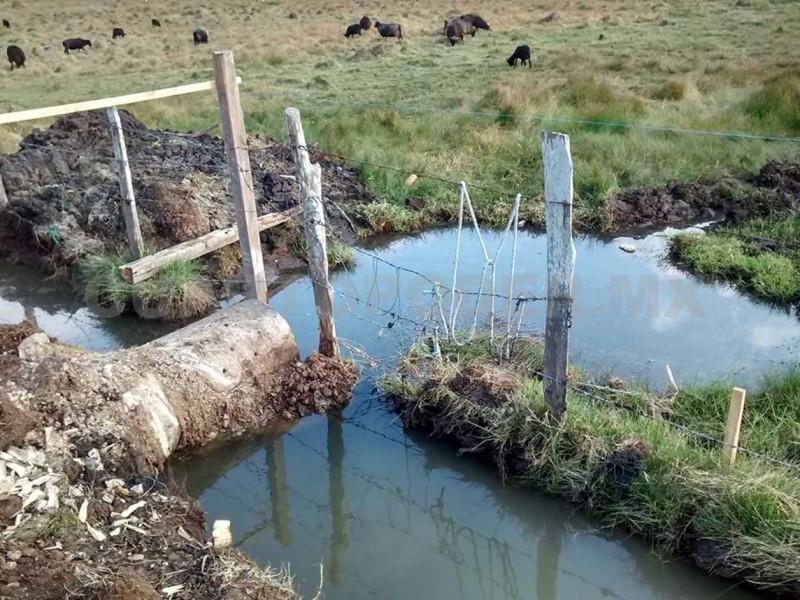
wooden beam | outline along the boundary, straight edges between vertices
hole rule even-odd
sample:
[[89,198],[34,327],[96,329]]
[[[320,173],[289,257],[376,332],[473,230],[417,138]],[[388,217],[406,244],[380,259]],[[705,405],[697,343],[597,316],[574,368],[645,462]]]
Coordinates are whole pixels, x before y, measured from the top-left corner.
[[[216,89],[216,83],[212,81],[184,85],[145,92],[136,93],[120,96],[79,102],[56,106],[5,113],[0,114],[0,125],[54,117],[62,115],[126,105],[211,90]],[[241,78],[237,78],[237,83],[241,83]]]
[[[175,260],[191,260],[238,241],[239,237],[238,227],[234,225],[226,228],[213,231],[194,240],[187,241],[119,267],[121,276],[126,282],[135,284],[150,278],[163,266]],[[257,218],[256,223],[259,232],[289,221],[300,214],[300,207],[294,207],[286,211],[266,214]]]
[[722,460],[723,464],[730,466],[734,464],[737,453],[746,394],[746,390],[737,387],[733,389],[730,402],[722,452]]
[[566,403],[569,329],[571,322],[572,300],[572,289],[576,252],[572,238],[573,166],[571,159],[569,137],[563,134],[546,132],[542,136],[542,144],[544,168],[544,186],[546,221],[548,282],[544,361],[544,379],[543,384],[545,400],[550,408],[550,420],[556,424],[562,423],[567,409]]
[[118,180],[122,202],[122,208],[130,250],[132,258],[139,259],[144,255],[144,244],[140,228],[131,174],[123,131],[118,111],[116,107],[107,108],[107,113],[115,158],[117,163]]
[[262,252],[256,221],[256,206],[243,112],[241,106],[233,53],[230,49],[214,52],[215,79],[224,139],[226,160],[230,177],[232,194],[236,211],[240,245],[248,297],[267,302],[267,289]]
[[299,111],[295,108],[286,108],[285,113],[288,132],[293,149],[300,187],[300,192],[303,209],[303,219],[307,249],[307,258],[319,323],[319,352],[324,356],[334,358],[339,356],[339,351],[333,311],[333,295],[329,280],[329,265],[328,265],[325,215],[322,197],[322,178],[320,164],[311,164],[307,148]]

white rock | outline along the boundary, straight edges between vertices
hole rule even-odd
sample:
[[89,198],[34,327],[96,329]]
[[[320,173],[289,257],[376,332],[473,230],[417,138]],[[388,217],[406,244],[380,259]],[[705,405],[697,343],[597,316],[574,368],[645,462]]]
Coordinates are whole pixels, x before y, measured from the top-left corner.
[[113,366],[110,362],[109,364],[104,365],[101,372],[102,377],[106,379],[110,379],[112,378],[113,370]]
[[633,253],[636,251],[636,247],[632,244],[629,244],[625,243],[627,244],[622,244],[618,247],[622,250],[627,253]]
[[23,340],[18,347],[18,355],[21,360],[26,361],[37,361],[49,354],[50,341],[48,336],[44,333],[39,332],[32,335]]

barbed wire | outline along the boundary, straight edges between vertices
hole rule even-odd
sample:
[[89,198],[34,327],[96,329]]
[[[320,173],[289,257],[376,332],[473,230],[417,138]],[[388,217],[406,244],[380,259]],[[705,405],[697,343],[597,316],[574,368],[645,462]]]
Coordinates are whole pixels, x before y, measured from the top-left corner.
[[[728,445],[725,441],[670,419],[662,418],[644,411],[639,411],[632,405],[613,400],[590,391],[590,389],[616,394],[632,396],[642,396],[636,392],[608,387],[586,382],[571,383],[567,382],[568,388],[594,401],[625,410],[643,418],[678,429],[690,435],[723,447]],[[738,451],[757,459],[777,465],[791,470],[800,472],[800,465],[776,458],[764,453],[759,452],[737,445]],[[530,373],[542,379],[557,380],[535,369],[529,369]],[[686,390],[681,390],[677,393],[688,394],[702,403],[702,399]]]
[[[734,140],[738,139],[759,141],[800,143],[800,138],[787,136],[754,133],[687,128],[674,126],[651,125],[643,123],[608,121],[592,119],[583,119],[554,115],[530,114],[518,114],[506,112],[469,110],[463,109],[450,109],[432,106],[416,106],[404,104],[377,102],[353,102],[331,99],[320,96],[306,95],[294,95],[288,100],[309,104],[318,103],[351,108],[392,110],[408,113],[420,113],[465,116],[518,121],[545,122],[594,127],[635,130],[653,133],[679,134],[716,137]],[[263,92],[246,91],[241,92],[266,99],[285,100],[287,96],[279,97]],[[259,80],[250,80],[249,83]]]

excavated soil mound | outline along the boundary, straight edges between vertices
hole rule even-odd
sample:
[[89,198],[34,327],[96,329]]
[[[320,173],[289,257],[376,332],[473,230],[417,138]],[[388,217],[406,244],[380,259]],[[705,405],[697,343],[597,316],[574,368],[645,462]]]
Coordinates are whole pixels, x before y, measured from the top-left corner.
[[641,189],[619,195],[609,202],[610,217],[615,228],[620,229],[645,228],[660,225],[680,225],[703,221],[739,220],[745,218],[766,216],[773,213],[794,210],[800,207],[800,163],[770,162],[763,167],[755,179],[753,188],[743,188],[740,182],[723,181],[712,185],[696,183],[684,183],[666,187]]
[[[69,264],[84,253],[125,248],[125,232],[111,139],[104,111],[74,114],[59,119],[48,129],[35,131],[21,142],[21,150],[14,155],[0,156],[0,171],[9,200],[9,210],[0,212],[0,252],[22,259],[45,255],[54,266]],[[187,135],[149,129],[125,111],[120,112],[143,234],[147,245],[157,250],[236,223],[222,139],[206,134]],[[251,137],[250,142],[254,190],[259,214],[281,211],[297,205],[300,196],[290,149],[270,139]],[[355,214],[357,204],[374,201],[355,172],[332,163],[320,151],[311,148],[311,159],[323,167],[323,193],[331,225],[345,240],[355,235],[340,210]],[[267,254],[275,249],[274,239],[286,226],[264,233]]]

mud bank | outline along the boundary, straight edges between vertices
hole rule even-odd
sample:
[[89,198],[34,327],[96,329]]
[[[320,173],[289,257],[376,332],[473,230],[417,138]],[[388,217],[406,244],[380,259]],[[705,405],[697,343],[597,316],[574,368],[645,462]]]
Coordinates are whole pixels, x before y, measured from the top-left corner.
[[[101,111],[60,117],[49,129],[37,130],[22,141],[19,153],[0,157],[0,171],[9,200],[8,210],[0,211],[0,253],[18,261],[36,263],[50,270],[67,269],[85,254],[125,252],[125,232],[111,141],[105,114]],[[149,129],[125,111],[121,115],[145,245],[156,251],[236,223],[222,140],[208,134],[181,134]],[[298,204],[299,194],[290,149],[274,140],[250,136],[250,154],[258,215],[289,209]],[[344,240],[355,240],[356,233],[347,214],[358,220],[358,206],[375,200],[359,180],[357,173],[332,163],[322,152],[311,148],[311,158],[323,167],[323,193],[329,221],[334,232]],[[299,224],[290,223],[262,233],[262,244],[269,276],[274,278],[303,264],[296,250],[300,236]],[[217,279],[238,280],[237,257],[225,256],[235,246],[217,252],[204,261],[210,276]]]
[[609,380],[601,402],[570,390],[566,424],[560,430],[549,425],[540,380],[531,377],[529,369],[541,370],[542,351],[535,341],[516,350],[512,364],[497,364],[482,346],[444,347],[442,361],[433,360],[426,348],[412,349],[399,374],[381,382],[403,424],[454,444],[458,454],[490,461],[501,475],[521,484],[540,488],[592,513],[603,525],[625,528],[650,540],[662,554],[689,559],[709,573],[747,583],[760,590],[785,597],[800,598],[800,545],[796,542],[800,524],[800,479],[793,472],[741,457],[733,469],[719,464],[719,449],[671,427],[667,420],[675,409],[670,398],[615,393],[612,388],[625,389],[623,380]]
[[704,221],[719,221],[736,222],[744,219],[761,217],[793,211],[800,207],[800,164],[783,162],[768,162],[753,180],[726,180],[712,184],[690,183],[680,183],[670,186],[636,190],[618,195],[609,201],[608,210],[612,231],[623,232],[640,230],[647,231],[655,227],[689,225]]
[[51,340],[27,323],[0,328],[0,598],[63,598],[65,593],[88,598],[199,598],[294,598],[288,579],[276,572],[259,569],[234,550],[214,549],[205,539],[204,516],[197,504],[158,476],[171,453],[186,453],[212,440],[221,440],[261,429],[266,423],[339,408],[348,401],[357,377],[352,365],[315,356],[300,363],[294,341],[284,320],[263,304],[248,301],[144,346],[105,354],[86,352]]

